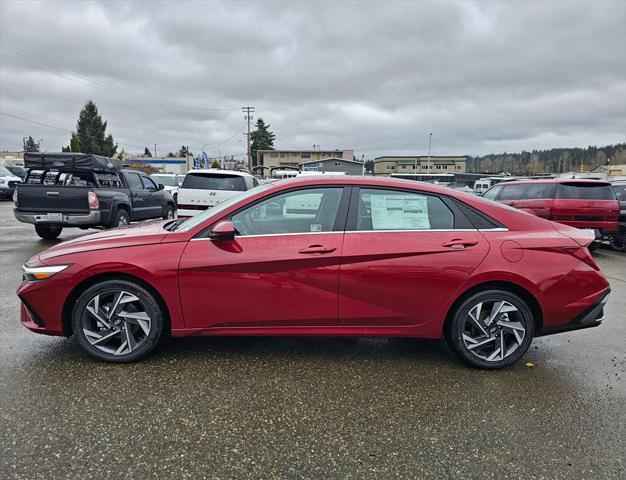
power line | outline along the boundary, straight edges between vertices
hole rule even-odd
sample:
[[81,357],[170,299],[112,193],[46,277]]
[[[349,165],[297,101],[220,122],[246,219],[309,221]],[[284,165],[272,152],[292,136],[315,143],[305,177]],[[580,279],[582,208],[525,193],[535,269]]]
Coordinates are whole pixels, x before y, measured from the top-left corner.
[[66,79],[112,93],[123,95],[136,100],[161,106],[168,106],[185,110],[200,112],[218,112],[235,111],[236,109],[229,108],[227,109],[194,107],[169,100],[161,97],[144,94],[134,91],[122,86],[113,84],[97,79],[92,78],[69,69],[61,65],[39,57],[31,53],[11,45],[0,42],[0,48],[14,55],[20,55],[27,58],[21,58],[11,57],[16,60],[34,66],[43,66],[51,73]]
[[62,131],[68,133],[73,133],[72,131],[51,125],[33,120],[13,114],[8,113],[6,112],[0,111],[0,114],[18,119],[35,124],[43,126]]

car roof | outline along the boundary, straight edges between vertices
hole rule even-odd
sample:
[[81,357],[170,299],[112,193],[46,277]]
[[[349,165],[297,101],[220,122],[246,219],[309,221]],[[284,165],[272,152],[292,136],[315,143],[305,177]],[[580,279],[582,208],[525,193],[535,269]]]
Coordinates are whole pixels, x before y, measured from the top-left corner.
[[207,173],[221,175],[253,177],[254,176],[246,172],[230,170],[216,169],[192,169],[187,172],[187,174],[198,173]]
[[498,186],[514,185],[523,184],[534,184],[538,183],[543,184],[573,184],[571,183],[579,184],[583,183],[594,184],[598,184],[602,186],[609,185],[609,182],[604,180],[599,179],[579,178],[552,178],[548,179],[529,179],[513,180],[499,183]]

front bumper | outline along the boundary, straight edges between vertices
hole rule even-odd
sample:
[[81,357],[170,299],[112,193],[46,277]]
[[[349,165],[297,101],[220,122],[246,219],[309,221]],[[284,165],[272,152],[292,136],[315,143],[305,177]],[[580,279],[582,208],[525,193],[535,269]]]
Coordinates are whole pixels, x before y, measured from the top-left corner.
[[579,315],[569,322],[559,325],[545,327],[535,336],[541,336],[588,328],[599,326],[604,319],[604,307],[608,300],[610,293],[610,289],[608,289],[599,299],[590,306],[581,312]]
[[13,196],[15,189],[15,187],[1,186],[0,189],[0,195],[2,195]]
[[96,225],[100,223],[101,215],[99,210],[90,211],[90,213],[86,215],[62,214],[63,221],[52,221],[47,218],[47,214],[29,213],[23,213],[15,209],[14,213],[17,220],[23,223],[38,224],[51,224],[65,226]]

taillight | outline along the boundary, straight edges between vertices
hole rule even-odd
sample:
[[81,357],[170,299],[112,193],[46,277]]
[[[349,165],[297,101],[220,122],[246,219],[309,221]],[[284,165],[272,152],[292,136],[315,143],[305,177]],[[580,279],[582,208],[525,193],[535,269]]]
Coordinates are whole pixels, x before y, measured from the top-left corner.
[[564,247],[564,250],[571,255],[582,261],[594,269],[599,271],[599,268],[595,261],[591,255],[587,247]]
[[95,210],[99,209],[99,201],[97,196],[95,192],[89,191],[88,194],[88,199],[89,207],[91,210]]

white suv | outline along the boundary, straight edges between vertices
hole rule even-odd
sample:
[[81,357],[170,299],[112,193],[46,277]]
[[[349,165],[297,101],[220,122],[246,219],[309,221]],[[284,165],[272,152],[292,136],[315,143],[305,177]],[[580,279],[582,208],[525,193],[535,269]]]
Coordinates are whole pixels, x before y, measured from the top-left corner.
[[157,185],[161,184],[164,186],[164,190],[168,191],[172,196],[176,205],[177,203],[178,190],[184,179],[185,175],[179,174],[158,173],[150,175]]
[[185,217],[193,216],[208,208],[212,207],[233,196],[257,186],[259,181],[253,176],[245,172],[214,169],[195,169],[188,172],[178,192],[178,217]]

